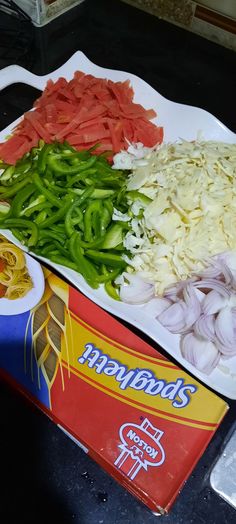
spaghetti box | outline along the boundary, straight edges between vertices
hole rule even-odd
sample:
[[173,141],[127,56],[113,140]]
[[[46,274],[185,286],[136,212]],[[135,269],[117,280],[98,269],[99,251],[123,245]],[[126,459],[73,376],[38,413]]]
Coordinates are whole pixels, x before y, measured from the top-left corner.
[[184,483],[212,438],[228,408],[227,404],[119,322],[53,273],[43,269],[45,288],[41,300],[30,309],[24,306],[24,311],[0,316],[0,363],[2,376],[13,384],[46,414],[110,474],[128,490],[157,514],[167,513]]

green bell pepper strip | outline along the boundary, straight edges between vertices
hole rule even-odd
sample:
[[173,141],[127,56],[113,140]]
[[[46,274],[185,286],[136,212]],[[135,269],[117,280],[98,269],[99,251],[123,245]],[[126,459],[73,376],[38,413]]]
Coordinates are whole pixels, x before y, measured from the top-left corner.
[[51,239],[61,242],[63,245],[65,241],[65,237],[64,235],[57,232],[51,231],[49,231],[39,230],[39,238],[38,243],[40,244],[42,240],[50,241],[51,243]]
[[100,204],[100,209],[101,211],[95,211],[92,216],[92,227],[94,234],[94,240],[99,239],[100,239],[102,235],[101,230],[101,217],[102,210],[101,201]]
[[17,193],[12,202],[11,206],[10,215],[13,217],[20,217],[24,203],[28,200],[30,196],[34,194],[37,189],[34,184],[29,184],[23,188]]
[[98,215],[102,212],[101,203],[99,200],[94,200],[89,204],[85,210],[84,217],[84,237],[85,241],[90,242],[96,239],[96,233],[95,235],[95,239],[94,236],[94,232],[98,233],[97,232],[96,223]]
[[104,286],[106,291],[109,296],[115,300],[119,301],[121,300],[119,295],[116,289],[112,283],[110,279],[109,281],[104,283]]
[[30,217],[33,213],[37,211],[41,211],[45,209],[50,209],[52,208],[52,204],[49,202],[43,202],[41,203],[35,204],[34,206],[30,207],[26,210],[23,210],[20,215],[23,216]]
[[[82,217],[78,216],[76,217],[71,219],[71,222],[73,226],[78,225],[80,226],[82,225],[81,218]],[[79,228],[83,229],[81,227]]]
[[103,238],[103,242],[101,246],[101,249],[112,249],[116,247],[123,242],[123,227],[119,224],[113,223],[108,230]]
[[2,193],[2,197],[4,197],[4,199],[9,198],[15,195],[24,187],[29,183],[29,177],[25,178],[21,181],[20,182],[16,182],[14,185],[9,188],[4,186],[5,187],[0,187],[0,193]]
[[65,228],[64,223],[57,223],[59,224],[55,224],[51,226],[50,227],[50,231],[56,232],[57,233],[65,235]]
[[[11,166],[6,166],[6,167],[3,173],[1,174],[0,179],[1,183],[3,181],[7,181],[11,179],[15,171],[15,166],[9,165]],[[0,164],[0,169],[3,169],[2,164]]]
[[30,237],[27,242],[28,247],[34,246],[37,244],[39,233],[37,225],[29,220],[24,219],[20,218],[10,218],[5,220],[3,224],[1,224],[1,228],[6,229],[16,228],[25,229],[29,230],[31,233]]
[[58,211],[48,218],[41,224],[39,226],[40,229],[45,229],[49,227],[54,224],[54,223],[59,221],[63,218],[64,218],[68,210],[71,205],[72,201],[72,197],[69,198],[71,199],[66,199],[66,203],[65,201],[64,204]]
[[[36,195],[31,195],[27,204],[21,211],[21,215],[24,214],[25,214],[37,205],[39,204],[41,205],[46,202],[44,201],[46,200],[44,196],[45,195],[38,195],[37,193],[38,191],[35,187],[36,193]],[[51,207],[51,204],[50,205]]]
[[68,210],[65,217],[65,222],[64,222],[66,234],[70,238],[75,231],[74,225],[72,221],[72,216],[74,211],[76,210],[76,211],[79,216],[78,215],[79,222],[82,222],[83,218],[83,216],[82,212],[79,208],[80,198],[77,198],[72,204]]
[[60,265],[67,267],[76,271],[77,273],[78,271],[78,267],[76,263],[71,261],[65,257],[64,257],[60,255],[53,255],[47,257],[53,262]]
[[54,146],[53,144],[45,144],[41,150],[38,157],[37,165],[37,169],[40,174],[42,174],[45,172],[47,164],[48,157],[49,153],[53,150]]
[[16,175],[21,173],[25,173],[27,171],[31,168],[32,163],[30,159],[31,158],[25,158],[23,161],[23,159],[19,162],[16,163],[15,167]]
[[126,195],[131,201],[135,201],[139,200],[140,202],[146,206],[150,204],[152,201],[153,200],[144,194],[136,190],[132,190],[127,192]]
[[59,243],[61,242],[55,241],[54,243],[58,250],[62,256],[68,257],[68,250]]
[[91,242],[86,242],[80,239],[79,242],[81,247],[85,250],[87,249],[100,248],[101,245],[103,241],[103,238],[100,238],[96,240]]
[[36,186],[40,192],[41,193],[47,198],[45,199],[52,203],[55,207],[62,207],[63,203],[49,190],[46,188],[42,180],[38,174],[37,172],[34,172],[31,178],[32,181]]
[[[91,194],[90,198],[93,199],[106,199],[110,197],[113,197],[115,193],[115,191],[110,189],[103,189],[93,188],[93,192],[91,192]],[[85,190],[81,188],[74,188],[72,189],[68,188],[68,192],[71,193],[79,195],[81,195],[86,191],[89,189],[91,189],[91,186],[90,188],[86,188]]]
[[103,253],[103,252],[90,249],[89,249],[85,251],[85,256],[92,259],[93,260],[95,264],[104,264],[109,267],[114,267],[124,269],[127,265],[127,263],[122,259],[120,255],[113,254],[107,253]]
[[14,187],[16,183],[19,183],[25,179],[28,179],[26,180],[30,181],[30,171],[28,171],[21,174],[15,175],[14,175],[12,179],[4,184],[9,190]]
[[35,216],[34,223],[36,223],[38,225],[44,222],[46,219],[48,215],[47,211],[44,208],[43,210],[39,212],[39,213],[36,218]]
[[83,171],[75,175],[69,179],[66,185],[66,187],[72,187],[73,185],[81,180],[82,180],[87,176],[93,174],[97,172],[96,168],[92,168]]
[[100,283],[104,283],[110,281],[112,282],[120,273],[121,271],[120,269],[116,269],[109,272],[107,270],[106,274],[98,275],[97,280]]
[[[106,199],[104,202],[104,206],[110,214],[111,216],[112,217],[114,209],[113,203],[112,203],[111,199],[107,198],[109,199]],[[113,193],[114,195],[114,192]]]
[[11,207],[9,203],[5,202],[0,202],[0,217],[4,219],[7,217],[9,217],[10,209]]
[[[6,163],[1,161],[0,159],[0,170],[6,170],[9,166],[10,165]],[[9,167],[13,167],[15,166],[11,166]],[[3,176],[3,175],[4,174],[0,175]]]
[[82,253],[79,242],[79,233],[74,233],[70,239],[68,245],[70,254],[73,260],[77,265],[77,270],[84,278],[91,287],[96,288],[98,287],[97,278],[97,272],[94,266],[86,259]]
[[78,196],[80,196],[80,200],[78,200],[78,206],[81,206],[87,199],[91,198],[92,195],[94,190],[94,186],[92,187],[87,188]]
[[111,221],[112,217],[108,210],[104,205],[103,208],[103,212],[100,218],[100,226],[101,236],[104,236],[106,232],[107,228],[109,225]]
[[[54,245],[51,242],[49,245],[47,244],[44,246],[40,246],[40,249],[37,250],[37,254],[46,258],[48,257],[49,259],[49,255],[53,253],[54,255],[55,253]],[[58,250],[57,251],[58,253]]]
[[24,236],[20,230],[16,228],[11,228],[11,231],[14,236],[23,244],[24,244]]
[[[68,194],[68,190],[64,187],[64,188],[58,185],[52,183],[48,183],[48,189],[53,192],[54,191],[59,194],[64,194],[62,195]],[[46,179],[45,182],[46,184]]]
[[85,170],[89,168],[96,163],[96,156],[93,156],[88,160],[75,165],[76,166],[71,166],[67,163],[61,161],[53,155],[50,155],[48,159],[48,164],[53,171],[56,176],[59,175],[75,174]]
[[52,256],[54,257],[59,256],[61,255],[59,250],[57,249],[53,249],[52,245],[49,251],[49,249],[42,254],[45,258],[49,258],[49,260]]

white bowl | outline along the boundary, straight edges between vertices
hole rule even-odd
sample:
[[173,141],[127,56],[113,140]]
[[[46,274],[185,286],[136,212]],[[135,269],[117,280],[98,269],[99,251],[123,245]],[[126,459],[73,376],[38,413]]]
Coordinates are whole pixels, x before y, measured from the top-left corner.
[[21,314],[34,308],[40,301],[43,295],[45,287],[45,281],[43,272],[41,267],[39,263],[26,253],[24,253],[26,264],[28,271],[33,283],[33,288],[28,291],[26,295],[20,298],[16,299],[10,300],[6,298],[0,298],[0,315],[4,316],[15,315]]

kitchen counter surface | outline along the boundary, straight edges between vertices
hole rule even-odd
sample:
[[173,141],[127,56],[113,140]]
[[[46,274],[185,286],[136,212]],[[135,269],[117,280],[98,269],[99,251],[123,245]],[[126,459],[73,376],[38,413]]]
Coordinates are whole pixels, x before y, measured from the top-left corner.
[[[86,0],[81,4],[42,28],[36,28],[30,23],[17,20],[6,14],[1,13],[0,26],[0,68],[17,63],[37,74],[46,74],[63,64],[75,51],[81,50],[95,63],[101,66],[131,72],[141,77],[167,98],[182,103],[201,107],[212,113],[236,133],[235,90],[235,53],[117,0]],[[1,442],[1,473],[3,486],[1,490],[0,521],[4,524],[51,522],[65,524],[154,524],[156,517],[112,479],[48,419],[5,384],[1,384],[1,416],[0,420]],[[211,468],[219,453],[224,440],[234,423],[236,402],[229,401],[230,409],[216,434],[187,482],[168,516],[161,519],[171,524],[234,524],[236,519],[236,511],[210,489],[209,476]],[[19,84],[7,88],[0,93],[0,127],[4,127],[31,107],[38,93],[35,89]]]

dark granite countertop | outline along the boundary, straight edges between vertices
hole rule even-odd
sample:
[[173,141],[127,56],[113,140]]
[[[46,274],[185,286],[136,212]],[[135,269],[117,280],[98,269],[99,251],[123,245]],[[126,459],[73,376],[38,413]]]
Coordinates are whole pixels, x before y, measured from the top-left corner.
[[[128,71],[141,77],[167,98],[171,100],[204,108],[215,115],[232,130],[236,132],[235,93],[235,53],[184,30],[169,24],[117,0],[85,0],[82,4],[42,28],[36,28],[31,24],[17,20],[1,12],[0,25],[0,68],[16,63],[38,74],[45,74],[60,66],[77,50],[83,51],[92,61],[100,66]],[[35,409],[6,385],[1,383],[1,414],[0,421],[1,443],[1,474],[2,480],[0,514],[0,521],[5,524],[50,522],[64,524],[152,524],[157,520],[146,508],[123,489],[73,443],[44,415]],[[187,482],[169,515],[162,518],[170,524],[209,524],[235,523],[236,512],[210,489],[209,478],[210,470],[235,419],[236,402],[228,401],[231,407],[222,424]],[[31,107],[38,93],[32,88],[18,84],[9,87],[0,93],[0,127],[4,127]]]

